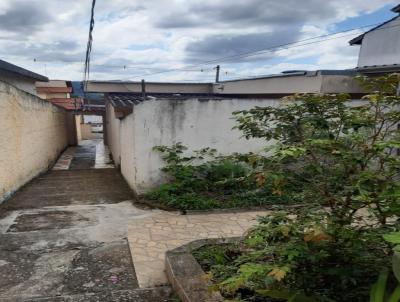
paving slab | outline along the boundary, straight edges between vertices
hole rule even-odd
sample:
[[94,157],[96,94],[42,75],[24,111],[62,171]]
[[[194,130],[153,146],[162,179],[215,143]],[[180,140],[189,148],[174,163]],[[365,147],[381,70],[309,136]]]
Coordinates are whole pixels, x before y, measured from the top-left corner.
[[257,223],[257,217],[271,213],[268,211],[252,211],[250,212],[224,213],[216,213],[189,215],[181,215],[176,213],[162,212],[142,219],[138,219],[130,223],[128,230],[128,239],[137,276],[139,287],[143,288],[166,284],[168,282],[165,272],[165,253],[168,251],[195,240],[211,238],[237,237],[243,235],[246,231]]

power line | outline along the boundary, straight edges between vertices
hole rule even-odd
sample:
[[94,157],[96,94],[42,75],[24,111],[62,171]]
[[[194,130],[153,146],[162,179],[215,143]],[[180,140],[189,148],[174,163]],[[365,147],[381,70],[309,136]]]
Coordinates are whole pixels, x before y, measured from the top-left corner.
[[[93,41],[92,33],[94,26],[94,8],[96,0],[92,1],[91,17],[90,21],[88,43],[86,53],[84,77],[84,85],[87,84],[88,78],[89,80],[90,67],[96,66],[111,67],[127,69],[152,70],[157,70],[155,72],[137,75],[131,75],[130,79],[149,76],[160,74],[178,71],[185,72],[202,72],[207,73],[211,71],[211,70],[204,68],[200,68],[200,67],[217,63],[230,61],[234,59],[242,58],[260,55],[273,51],[278,52],[290,49],[323,42],[354,35],[353,33],[336,37],[328,38],[329,37],[361,29],[375,26],[382,23],[371,24],[323,35],[312,37],[294,42],[287,43],[273,46],[267,48],[250,51],[234,55],[226,56],[211,60],[179,68],[174,68],[170,69],[153,67],[143,67],[143,65],[126,65],[90,64],[90,57],[92,46],[92,39]],[[399,27],[400,25],[387,26],[389,27],[378,28],[375,30],[391,29],[389,28]],[[33,59],[36,63],[37,58]],[[317,39],[321,40],[313,41]],[[329,39],[322,39],[327,38]],[[301,43],[306,42],[308,43]]]
[[89,26],[89,30],[87,46],[86,53],[84,69],[84,76],[83,80],[84,86],[84,91],[86,91],[87,85],[87,81],[89,80],[90,70],[90,57],[92,48],[92,44],[93,38],[92,34],[94,27],[95,22],[94,19],[94,11],[96,0],[92,0],[91,13],[90,21]]
[[[354,35],[354,33],[328,39],[323,39],[328,37],[343,33],[351,32],[352,31],[375,26],[381,23],[373,23],[375,24],[370,24],[337,32],[323,35],[312,37],[294,42],[287,43],[281,44],[266,48],[242,53],[234,55],[222,57],[215,59],[198,63],[200,64],[191,65],[184,68],[191,68],[223,62],[229,61],[235,58],[235,59],[240,58],[258,55],[273,51],[280,48],[288,49],[303,46],[312,44],[319,43],[344,37]],[[183,71],[183,68],[176,68],[152,73],[144,74],[137,76],[134,78],[149,76],[177,71]],[[382,28],[376,30],[387,29],[392,27],[396,27],[400,26],[400,25],[394,25],[394,26]],[[311,42],[295,45],[299,43],[306,42],[310,40]],[[316,39],[322,39],[317,41],[311,41]]]

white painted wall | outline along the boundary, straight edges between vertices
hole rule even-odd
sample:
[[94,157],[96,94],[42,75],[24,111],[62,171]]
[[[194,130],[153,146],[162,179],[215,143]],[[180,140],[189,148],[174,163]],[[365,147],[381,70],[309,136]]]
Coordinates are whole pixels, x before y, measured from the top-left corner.
[[221,154],[230,154],[234,152],[260,152],[266,146],[266,142],[262,140],[246,140],[240,131],[231,129],[236,125],[231,113],[237,110],[249,109],[258,106],[277,106],[280,101],[276,99],[237,99],[200,101],[196,99],[180,100],[150,100],[134,106],[134,112],[120,121],[114,118],[110,119],[113,114],[111,105],[107,105],[108,131],[109,146],[114,158],[120,157],[121,172],[131,187],[140,194],[163,182],[165,178],[159,169],[164,165],[159,153],[152,150],[155,145],[166,145],[170,146],[175,143],[181,142],[191,150],[196,150],[206,147],[216,148]]
[[111,104],[107,104],[106,109],[106,125],[103,125],[103,127],[106,127],[107,142],[111,153],[113,157],[114,162],[117,166],[121,164],[120,155],[120,120],[116,118],[115,117],[113,108]]
[[367,66],[400,64],[400,16],[375,30],[365,34],[364,38],[363,38],[359,56],[358,67],[363,67]]
[[120,125],[120,133],[121,137],[120,142],[120,152],[121,162],[120,164],[121,172],[131,188],[137,191],[136,174],[137,166],[135,162],[136,158],[135,153],[135,132],[136,124],[132,114],[127,118],[121,120]]

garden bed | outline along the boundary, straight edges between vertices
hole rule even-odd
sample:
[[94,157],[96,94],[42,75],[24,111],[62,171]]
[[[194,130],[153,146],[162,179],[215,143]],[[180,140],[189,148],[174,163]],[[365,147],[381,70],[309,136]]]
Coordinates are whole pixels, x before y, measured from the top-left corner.
[[[349,95],[336,95],[306,94],[292,96],[279,107],[259,107],[234,113],[238,128],[246,138],[259,139],[275,143],[262,154],[247,154],[217,155],[217,151],[209,148],[190,152],[181,144],[155,147],[165,162],[164,172],[169,181],[148,194],[149,199],[183,211],[213,209],[282,206],[286,211],[273,211],[268,216],[260,218],[258,226],[248,232],[236,245],[202,247],[193,253],[204,270],[213,290],[217,290],[230,301],[353,302],[400,302],[400,185],[398,178],[400,159],[396,152],[400,147],[400,129],[394,126],[400,124],[400,97],[395,94],[400,78],[398,74],[373,78],[360,78],[361,82],[370,93],[364,97],[362,103],[349,106],[351,100]],[[297,209],[289,208],[294,204],[305,205]]]

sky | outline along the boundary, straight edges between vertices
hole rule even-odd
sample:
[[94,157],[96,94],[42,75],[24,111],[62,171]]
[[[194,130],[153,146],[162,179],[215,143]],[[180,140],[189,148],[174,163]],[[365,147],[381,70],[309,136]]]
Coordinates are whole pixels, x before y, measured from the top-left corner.
[[[137,80],[156,81],[209,82],[215,79],[215,66],[219,63],[221,80],[233,79],[278,73],[288,70],[306,70],[354,68],[357,64],[359,46],[349,46],[348,41],[365,31],[368,27],[323,38],[312,38],[368,25],[381,23],[395,16],[389,9],[398,4],[397,0],[250,0],[96,0],[90,80]],[[82,80],[92,0],[0,0],[0,58],[53,79]],[[250,56],[238,56],[244,53],[268,49]],[[289,46],[276,48],[276,46],[293,43]]]

